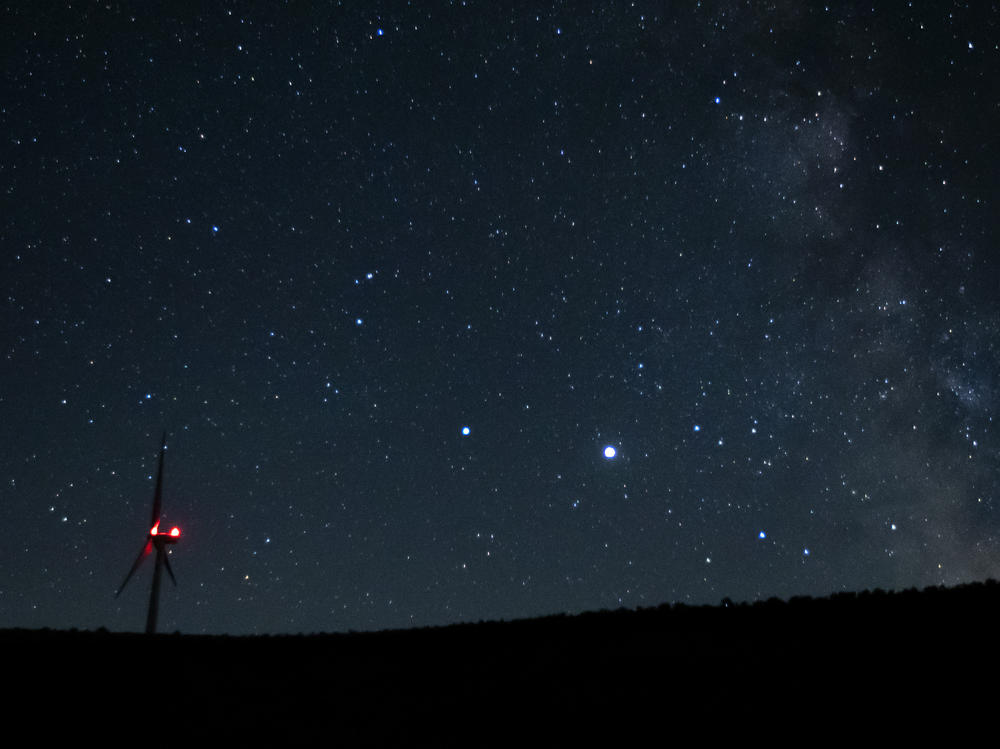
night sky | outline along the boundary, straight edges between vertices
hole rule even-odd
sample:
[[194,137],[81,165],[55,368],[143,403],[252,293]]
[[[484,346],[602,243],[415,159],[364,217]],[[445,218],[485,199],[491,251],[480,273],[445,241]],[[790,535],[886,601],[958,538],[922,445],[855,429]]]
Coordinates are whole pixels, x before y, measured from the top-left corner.
[[383,629],[678,602],[693,604],[965,582],[1000,575],[1000,383],[1000,260],[998,244],[999,12],[993,3],[701,3],[501,4],[474,2],[357,3],[16,3],[2,9],[0,337],[0,627],[143,629],[152,563],[113,598],[147,534],[160,434],[167,430],[163,520],[184,533],[170,557],[180,587],[164,584],[159,629],[189,633],[281,633]]

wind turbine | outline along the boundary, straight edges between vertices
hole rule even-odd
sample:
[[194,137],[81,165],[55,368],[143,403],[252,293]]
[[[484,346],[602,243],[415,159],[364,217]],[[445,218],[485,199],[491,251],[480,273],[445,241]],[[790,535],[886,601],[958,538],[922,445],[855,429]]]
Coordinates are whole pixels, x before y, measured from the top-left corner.
[[146,634],[154,634],[156,629],[159,601],[159,594],[162,571],[165,566],[175,586],[178,584],[170,565],[166,547],[178,542],[180,535],[180,528],[174,527],[168,532],[161,532],[159,528],[161,512],[164,457],[166,446],[166,432],[162,438],[150,529],[143,547],[126,577],[115,595],[115,599],[121,594],[129,581],[147,556],[155,549],[156,555],[152,585],[147,616]]

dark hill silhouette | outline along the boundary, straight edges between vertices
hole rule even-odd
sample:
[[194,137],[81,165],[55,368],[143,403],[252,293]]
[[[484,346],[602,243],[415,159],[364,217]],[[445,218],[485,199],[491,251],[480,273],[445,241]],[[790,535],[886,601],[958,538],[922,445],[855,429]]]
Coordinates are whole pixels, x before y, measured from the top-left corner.
[[38,630],[3,630],[4,684],[16,692],[4,703],[15,724],[40,710],[50,717],[38,725],[41,730],[96,730],[101,740],[122,721],[144,723],[145,742],[177,745],[176,733],[263,741],[265,737],[303,743],[323,739],[344,745],[454,742],[465,746],[526,741],[542,732],[557,738],[615,737],[647,725],[665,740],[677,725],[708,733],[796,729],[822,733],[873,720],[885,728],[899,721],[912,728],[950,708],[967,716],[992,715],[998,664],[995,624],[1000,606],[1000,584],[990,581],[950,588],[836,594],[830,597],[695,607],[681,605],[377,633],[237,637]]

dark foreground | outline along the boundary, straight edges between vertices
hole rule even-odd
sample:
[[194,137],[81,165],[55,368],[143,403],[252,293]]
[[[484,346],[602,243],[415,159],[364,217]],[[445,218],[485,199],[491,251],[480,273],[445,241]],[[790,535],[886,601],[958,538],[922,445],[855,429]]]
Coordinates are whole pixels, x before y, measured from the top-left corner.
[[667,607],[385,633],[266,637],[224,637],[9,630],[1,632],[7,730],[25,725],[37,736],[68,733],[85,742],[174,745],[211,739],[320,745],[518,745],[603,739],[614,746],[652,739],[658,745],[690,745],[691,734],[710,740],[724,735],[788,743],[821,738],[831,733],[887,736],[926,731],[961,739],[963,730],[992,723],[1000,712],[998,640],[1000,585],[993,581],[954,588],[896,593],[877,592],[716,607]]

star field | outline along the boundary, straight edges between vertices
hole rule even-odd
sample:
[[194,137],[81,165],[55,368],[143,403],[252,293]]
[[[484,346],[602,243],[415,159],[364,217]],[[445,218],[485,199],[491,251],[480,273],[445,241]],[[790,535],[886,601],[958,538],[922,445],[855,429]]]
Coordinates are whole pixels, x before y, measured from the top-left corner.
[[0,285],[4,305],[0,393],[0,521],[7,538],[0,564],[0,627],[142,629],[150,570],[143,570],[119,600],[112,597],[146,534],[161,430],[168,430],[163,517],[184,531],[170,558],[180,586],[164,586],[159,628],[193,633],[310,632],[405,627],[588,610],[959,583],[998,575],[1000,279],[997,251],[998,13],[987,4],[834,4],[710,2],[667,11],[658,3],[541,4],[513,9],[473,2],[228,5],[172,11],[122,5],[5,8]]

